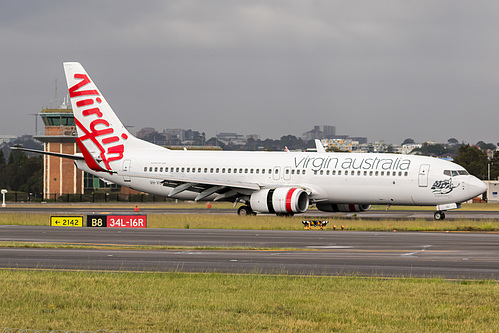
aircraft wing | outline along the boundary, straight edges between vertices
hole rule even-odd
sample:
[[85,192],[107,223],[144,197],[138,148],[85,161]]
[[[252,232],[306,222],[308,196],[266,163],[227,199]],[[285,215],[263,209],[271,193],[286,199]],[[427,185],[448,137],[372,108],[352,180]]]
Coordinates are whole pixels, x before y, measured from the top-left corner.
[[214,201],[236,197],[243,195],[247,195],[254,191],[257,191],[261,189],[260,185],[254,183],[222,180],[212,179],[208,179],[201,177],[186,176],[180,173],[169,176],[156,174],[144,173],[118,172],[116,175],[126,177],[135,177],[151,179],[157,179],[164,186],[171,187],[174,189],[170,192],[169,197],[174,197],[184,191],[198,192],[199,194],[195,199],[195,201],[202,200],[213,194],[217,194]]

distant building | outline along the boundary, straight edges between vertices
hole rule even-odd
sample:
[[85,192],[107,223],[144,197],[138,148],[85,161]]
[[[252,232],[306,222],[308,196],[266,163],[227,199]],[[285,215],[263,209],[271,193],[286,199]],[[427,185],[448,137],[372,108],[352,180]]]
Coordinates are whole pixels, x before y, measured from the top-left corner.
[[0,135],[0,144],[7,143],[7,144],[12,143],[18,138],[16,136],[8,135]]
[[137,137],[143,139],[147,136],[156,132],[155,128],[150,127],[146,127],[141,129],[136,133],[136,135]]
[[315,125],[313,129],[307,132],[303,133],[303,137],[308,141],[310,140],[321,139],[328,139],[333,138],[336,134],[336,130],[335,126],[323,125]]
[[222,132],[217,134],[216,137],[217,140],[227,145],[245,145],[247,141],[247,139],[242,135],[235,133],[226,133]]
[[321,142],[325,149],[336,151],[352,152],[353,148],[353,147],[358,145],[358,142],[350,140],[336,139],[322,139]]

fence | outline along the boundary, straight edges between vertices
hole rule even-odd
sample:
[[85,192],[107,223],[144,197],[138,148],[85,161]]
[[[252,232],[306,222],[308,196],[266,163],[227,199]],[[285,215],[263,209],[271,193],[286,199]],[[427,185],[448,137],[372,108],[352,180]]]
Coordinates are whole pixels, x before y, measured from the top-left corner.
[[173,200],[164,196],[144,194],[124,194],[117,192],[96,192],[84,194],[56,193],[50,193],[47,198],[43,198],[41,194],[37,194],[14,191],[9,191],[4,198],[8,202],[40,202],[44,201],[55,202],[165,202]]

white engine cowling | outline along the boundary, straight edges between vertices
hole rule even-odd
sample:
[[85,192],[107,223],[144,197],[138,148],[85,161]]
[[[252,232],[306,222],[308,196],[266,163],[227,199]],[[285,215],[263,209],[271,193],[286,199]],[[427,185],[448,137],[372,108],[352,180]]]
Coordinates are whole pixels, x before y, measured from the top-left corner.
[[342,204],[322,203],[317,203],[316,206],[319,210],[327,212],[361,212],[369,210],[371,207],[371,205],[348,204]]
[[269,189],[261,190],[252,194],[250,198],[250,205],[253,211],[260,213],[269,213],[284,214],[303,213],[308,209],[309,201],[309,196],[304,190],[297,188],[283,188]]

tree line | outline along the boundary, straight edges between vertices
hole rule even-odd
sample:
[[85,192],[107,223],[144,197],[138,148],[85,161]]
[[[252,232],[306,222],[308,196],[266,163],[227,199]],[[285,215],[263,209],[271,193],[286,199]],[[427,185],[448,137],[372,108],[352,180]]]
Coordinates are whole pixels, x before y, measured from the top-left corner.
[[9,190],[10,191],[17,191],[29,193],[32,193],[35,197],[40,196],[43,191],[43,158],[40,156],[27,156],[25,152],[12,150],[9,155],[7,162],[3,150],[0,149],[0,188]]

